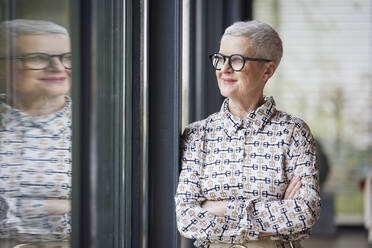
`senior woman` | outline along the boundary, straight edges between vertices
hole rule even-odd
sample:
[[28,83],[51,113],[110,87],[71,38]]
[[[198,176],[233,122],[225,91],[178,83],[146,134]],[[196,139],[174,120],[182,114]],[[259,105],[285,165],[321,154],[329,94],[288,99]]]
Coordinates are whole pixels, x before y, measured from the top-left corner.
[[6,94],[0,95],[0,247],[4,248],[17,247],[49,248],[56,247],[62,248],[69,247],[70,229],[71,167],[71,100],[67,95],[71,85],[71,54],[69,34],[64,27],[48,21],[26,20],[18,19],[0,23],[0,83]]
[[318,170],[316,163],[314,140],[308,127],[301,119],[276,109],[273,97],[263,95],[264,86],[274,73],[282,57],[282,42],[276,31],[266,24],[256,21],[235,23],[226,29],[221,39],[219,52],[210,55],[212,64],[216,70],[216,76],[221,94],[226,97],[220,111],[187,126],[182,137],[181,152],[181,160],[182,168],[175,198],[178,229],[182,236],[196,240],[194,246],[216,248],[301,247],[299,240],[307,237],[320,212],[320,203],[318,177]]

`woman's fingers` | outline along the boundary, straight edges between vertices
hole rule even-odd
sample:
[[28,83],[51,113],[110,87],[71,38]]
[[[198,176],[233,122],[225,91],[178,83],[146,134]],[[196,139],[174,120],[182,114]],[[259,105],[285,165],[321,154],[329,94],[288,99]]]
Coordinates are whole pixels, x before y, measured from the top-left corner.
[[48,214],[57,215],[61,215],[67,213],[71,211],[71,201],[66,199],[49,199],[44,201],[45,208],[48,213]]
[[298,181],[294,187],[290,195],[289,194],[289,199],[293,199],[299,195],[301,185],[301,181]]
[[224,201],[219,201],[205,200],[201,205],[201,207],[205,210],[214,214],[218,216],[224,216],[225,213],[227,208],[228,202],[229,201],[223,200]]
[[292,199],[299,195],[299,193],[301,185],[301,181],[299,176],[295,176],[290,182],[286,190],[285,194],[284,199]]
[[259,237],[267,237],[275,235],[275,233],[261,233],[263,232],[259,233]]
[[287,187],[285,194],[284,199],[288,199],[291,195],[292,192],[294,188],[297,183],[298,179],[299,178],[296,177],[292,178],[292,179]]

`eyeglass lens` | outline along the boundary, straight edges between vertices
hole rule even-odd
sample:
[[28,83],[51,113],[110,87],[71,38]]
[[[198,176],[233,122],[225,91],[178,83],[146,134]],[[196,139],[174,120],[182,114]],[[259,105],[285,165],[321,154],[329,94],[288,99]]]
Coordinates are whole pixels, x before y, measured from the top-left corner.
[[58,55],[52,56],[45,54],[39,53],[41,54],[30,54],[25,56],[23,60],[24,63],[27,68],[34,69],[45,69],[49,67],[51,65],[52,61],[52,57],[58,57],[61,62],[66,69],[71,69],[72,67],[72,58],[71,53],[67,53],[62,55]]
[[213,66],[216,68],[214,69],[220,70],[222,69],[225,63],[225,58],[229,60],[229,64],[233,70],[238,71],[242,69],[244,65],[244,59],[241,55],[224,56],[220,54],[213,54],[211,58]]

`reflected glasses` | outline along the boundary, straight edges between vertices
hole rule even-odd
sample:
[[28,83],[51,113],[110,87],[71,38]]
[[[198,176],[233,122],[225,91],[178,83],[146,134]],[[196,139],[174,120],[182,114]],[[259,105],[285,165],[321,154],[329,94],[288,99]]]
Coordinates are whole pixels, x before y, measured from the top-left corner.
[[73,53],[69,52],[68,53],[60,54],[56,54],[52,55],[44,53],[31,53],[19,56],[1,57],[0,59],[17,59],[22,60],[23,64],[27,69],[36,70],[41,70],[49,68],[53,62],[52,59],[53,57],[57,57],[64,67],[66,69],[72,69],[72,54]]
[[266,62],[270,62],[271,60],[259,58],[253,58],[245,57],[239,54],[233,54],[229,56],[224,55],[220,53],[216,53],[209,55],[209,57],[213,66],[216,70],[221,70],[223,67],[227,58],[229,64],[232,69],[232,70],[237,72],[242,70],[243,69],[245,65],[245,61],[251,61]]

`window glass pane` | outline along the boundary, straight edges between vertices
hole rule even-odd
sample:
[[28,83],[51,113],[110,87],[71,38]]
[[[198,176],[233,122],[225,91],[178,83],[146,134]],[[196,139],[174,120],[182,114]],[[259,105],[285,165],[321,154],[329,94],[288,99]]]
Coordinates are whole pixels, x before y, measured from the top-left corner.
[[328,170],[325,163],[321,161],[321,180],[325,179],[321,190],[334,196],[336,219],[337,224],[362,224],[363,218],[363,197],[359,186],[367,172],[372,170],[371,100],[372,36],[372,2],[360,0],[352,1],[295,1],[287,0],[279,1],[254,1],[254,18],[265,21],[273,25],[282,36],[284,48],[284,55],[278,72],[274,78],[270,80],[266,94],[277,96],[278,105],[283,109],[305,119],[320,143],[325,155],[323,161],[328,160]]
[[8,1],[2,0],[0,4],[0,106],[0,247],[14,247],[20,244],[32,244],[38,247],[69,247],[71,228],[71,180],[72,176],[71,143],[71,100],[70,95],[72,63],[69,29],[69,1],[29,0]]
[[190,116],[190,76],[190,18],[190,0],[183,0],[182,3],[182,98],[181,96],[182,101],[181,106],[182,104],[182,121],[181,119],[182,127],[182,131],[189,122]]

